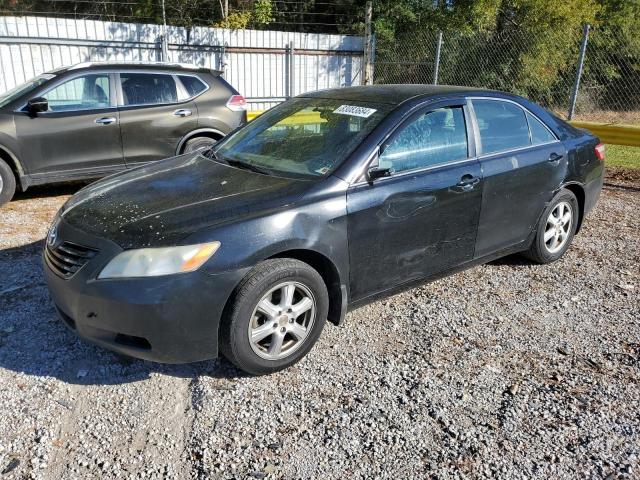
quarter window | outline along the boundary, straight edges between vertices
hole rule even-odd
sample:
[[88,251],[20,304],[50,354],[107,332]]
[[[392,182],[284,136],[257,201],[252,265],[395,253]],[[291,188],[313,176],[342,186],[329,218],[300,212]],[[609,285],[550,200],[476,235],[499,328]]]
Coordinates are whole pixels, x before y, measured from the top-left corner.
[[467,139],[463,109],[458,107],[436,109],[423,114],[412,120],[398,133],[384,150],[379,159],[379,166],[386,168],[391,168],[397,172],[422,168],[433,165],[466,158],[468,154]]
[[189,97],[193,97],[203,92],[207,88],[205,84],[198,78],[193,76],[180,75],[179,78],[185,89]]
[[527,112],[526,116],[528,121],[531,132],[531,139],[533,145],[537,145],[551,142],[556,140],[556,139],[546,126],[540,121],[531,114]]
[[177,101],[177,91],[174,79],[171,75],[161,74],[133,73],[121,73],[120,75],[124,105],[144,105],[173,103]]
[[55,112],[74,111],[107,108],[111,106],[109,76],[106,74],[92,74],[74,78],[55,87],[44,95],[48,101],[49,111]]
[[480,133],[482,148],[482,153],[486,154],[530,146],[531,144],[528,125],[523,109],[512,103],[498,100],[472,100]]

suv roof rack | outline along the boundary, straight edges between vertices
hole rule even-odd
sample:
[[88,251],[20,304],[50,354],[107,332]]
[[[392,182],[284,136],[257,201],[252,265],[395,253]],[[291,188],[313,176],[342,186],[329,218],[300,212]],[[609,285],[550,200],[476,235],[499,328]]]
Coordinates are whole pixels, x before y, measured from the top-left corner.
[[123,61],[104,61],[102,62],[84,62],[73,65],[68,68],[68,70],[72,70],[95,66],[109,66],[122,65],[145,66],[158,66],[174,68],[179,68],[187,70],[202,70],[203,68],[192,64],[172,62],[135,61],[131,62]]

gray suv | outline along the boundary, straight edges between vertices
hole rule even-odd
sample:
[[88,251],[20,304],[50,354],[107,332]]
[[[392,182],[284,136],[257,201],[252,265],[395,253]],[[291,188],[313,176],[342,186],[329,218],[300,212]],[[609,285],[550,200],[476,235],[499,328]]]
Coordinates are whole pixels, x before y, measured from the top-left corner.
[[97,178],[153,161],[207,147],[246,122],[245,99],[221,77],[218,71],[180,64],[84,63],[42,74],[0,96],[0,205],[10,201],[17,187],[24,191],[31,185]]

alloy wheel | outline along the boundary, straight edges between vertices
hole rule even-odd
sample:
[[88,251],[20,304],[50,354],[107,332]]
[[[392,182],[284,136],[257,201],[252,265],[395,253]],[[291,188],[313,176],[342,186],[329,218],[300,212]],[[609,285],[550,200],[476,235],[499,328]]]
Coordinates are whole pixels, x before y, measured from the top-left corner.
[[255,307],[250,320],[248,329],[249,341],[252,349],[258,356],[270,360],[279,360],[290,355],[303,345],[311,331],[315,320],[316,310],[316,303],[313,295],[309,289],[301,283],[290,281],[278,285],[265,294]]
[[573,216],[573,210],[571,205],[564,201],[557,204],[548,215],[544,235],[544,241],[545,247],[549,253],[555,254],[562,249],[569,238],[572,226]]

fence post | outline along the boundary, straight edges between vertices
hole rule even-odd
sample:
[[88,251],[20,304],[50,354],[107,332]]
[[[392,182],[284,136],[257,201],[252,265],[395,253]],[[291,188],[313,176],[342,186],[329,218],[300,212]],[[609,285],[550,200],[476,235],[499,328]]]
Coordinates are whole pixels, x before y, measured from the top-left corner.
[[363,72],[363,85],[369,85],[373,84],[373,47],[372,24],[372,1],[367,1],[365,9],[365,28],[363,60],[364,65]]
[[295,94],[295,87],[294,83],[295,77],[295,70],[294,59],[295,55],[294,48],[294,42],[292,39],[289,43],[286,49],[287,61],[287,77],[288,81],[287,98],[292,98]]
[[585,24],[583,28],[583,34],[581,43],[579,56],[575,80],[571,96],[570,105],[567,119],[572,120],[575,112],[575,108],[583,69],[590,28],[590,24]]
[[437,45],[435,59],[434,67],[433,82],[434,86],[438,84],[438,80],[440,60],[442,43],[443,35],[442,31],[438,31]]
[[168,49],[167,28],[166,21],[165,4],[165,0],[162,0],[162,15],[163,19],[162,30],[161,55],[161,61],[165,62],[168,61]]

